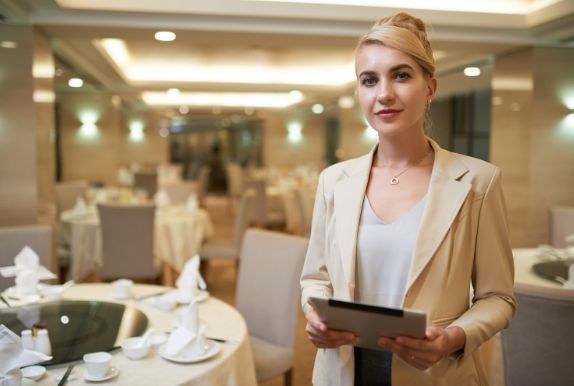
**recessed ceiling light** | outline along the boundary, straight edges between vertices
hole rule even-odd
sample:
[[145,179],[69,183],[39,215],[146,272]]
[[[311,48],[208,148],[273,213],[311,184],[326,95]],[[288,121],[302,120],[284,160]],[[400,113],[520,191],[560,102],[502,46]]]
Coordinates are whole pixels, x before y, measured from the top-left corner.
[[62,76],[63,74],[63,70],[61,68],[57,68],[55,71],[55,75],[58,77]]
[[15,48],[17,47],[17,43],[13,41],[0,41],[0,47],[5,48]]
[[480,68],[476,67],[466,67],[463,72],[464,72],[464,75],[471,77],[479,76],[481,73]]
[[168,31],[157,31],[154,36],[156,40],[161,41],[168,42],[173,41],[176,39],[176,35],[174,32]]
[[313,113],[318,114],[322,114],[324,111],[324,106],[321,104],[314,104],[311,109]]
[[83,80],[80,78],[70,78],[68,82],[69,87],[76,88],[82,87],[83,85]]
[[[222,108],[236,107],[243,108],[247,107],[256,108],[283,108],[298,102],[294,100],[289,93],[242,92],[182,92],[172,95],[162,92],[143,92],[142,97],[145,103],[149,105],[178,106],[187,106],[190,108],[216,106],[220,113]],[[218,112],[214,111],[215,115]]]

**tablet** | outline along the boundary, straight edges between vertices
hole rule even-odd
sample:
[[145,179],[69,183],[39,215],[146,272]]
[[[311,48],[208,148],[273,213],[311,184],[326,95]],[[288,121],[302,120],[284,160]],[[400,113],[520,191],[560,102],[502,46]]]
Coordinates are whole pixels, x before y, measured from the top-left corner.
[[426,316],[424,312],[414,310],[389,308],[354,302],[348,302],[339,300],[311,297],[311,303],[321,319],[325,322],[330,329],[350,331],[358,335],[361,339],[355,346],[383,350],[377,343],[379,336],[395,337],[400,335],[421,338],[425,338]]

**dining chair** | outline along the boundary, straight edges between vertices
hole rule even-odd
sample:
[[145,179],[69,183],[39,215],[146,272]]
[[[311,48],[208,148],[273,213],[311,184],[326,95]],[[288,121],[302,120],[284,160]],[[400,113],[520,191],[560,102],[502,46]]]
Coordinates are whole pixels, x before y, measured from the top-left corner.
[[148,198],[152,199],[156,193],[158,189],[158,177],[157,172],[142,171],[134,172],[134,186],[136,190],[139,189],[145,190]]
[[[35,224],[33,225],[28,225],[0,227],[0,267],[14,265],[14,258],[25,246],[29,246],[38,254],[39,258],[40,264],[51,270],[53,269],[52,256],[53,234],[51,225],[45,224]],[[0,292],[14,284],[14,278],[5,278],[0,275]]]
[[197,179],[198,187],[198,198],[201,205],[203,205],[205,197],[207,196],[211,171],[211,167],[203,165],[199,170]]
[[517,299],[517,311],[509,327],[501,332],[505,370],[506,386],[520,386],[571,385],[574,378],[574,367],[572,361],[574,357],[574,330],[572,326],[574,319],[574,291],[570,289],[545,287],[530,285],[515,285],[515,295]]
[[[561,207],[554,207],[550,208],[550,227],[551,243],[553,247],[559,248],[563,248],[569,245],[574,245],[574,207],[559,206]],[[569,243],[566,239],[572,236],[572,239]]]
[[238,260],[243,239],[244,233],[250,222],[249,214],[251,206],[254,205],[255,193],[251,190],[246,190],[242,195],[240,200],[238,212],[235,219],[233,239],[209,239],[201,247],[199,254],[202,260],[205,260],[217,258]]
[[185,182],[173,183],[165,185],[161,188],[167,193],[171,204],[178,205],[185,204],[187,200],[191,194],[198,194],[199,187],[197,182],[191,182],[187,181]]
[[286,220],[285,214],[283,210],[278,210],[271,207],[267,193],[267,184],[265,180],[261,179],[252,179],[246,182],[246,188],[254,190],[255,194],[255,201],[258,203],[252,207],[250,216],[258,226],[269,228],[284,227]]
[[154,235],[155,205],[133,205],[99,204],[98,209],[101,230],[103,262],[99,275],[104,280],[111,280],[119,278],[129,278],[156,281],[159,277],[159,272],[154,263]]
[[285,386],[290,386],[292,382],[292,374],[294,351],[294,338],[299,309],[299,279],[308,244],[308,239],[279,232],[257,229],[248,229],[245,234],[240,253],[240,263],[236,299],[236,307],[246,320],[251,342],[256,370],[257,380],[260,383],[283,374]]

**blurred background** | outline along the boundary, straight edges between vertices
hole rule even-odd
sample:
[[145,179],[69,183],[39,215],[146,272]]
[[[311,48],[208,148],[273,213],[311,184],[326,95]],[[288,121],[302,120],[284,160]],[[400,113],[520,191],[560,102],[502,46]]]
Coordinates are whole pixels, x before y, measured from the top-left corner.
[[359,36],[365,33],[376,19],[404,9],[427,21],[438,67],[439,92],[432,106],[433,129],[428,133],[444,147],[491,161],[502,168],[514,246],[534,246],[549,239],[548,212],[552,205],[574,205],[574,48],[574,2],[570,0],[440,1],[328,0],[1,0],[0,9],[0,226],[56,221],[54,184],[81,179],[96,187],[118,184],[118,169],[138,170],[177,163],[183,180],[197,180],[203,166],[211,167],[205,190],[211,194],[225,194],[231,189],[226,168],[230,162],[244,170],[265,169],[281,174],[302,167],[315,172],[332,163],[366,153],[377,140],[374,131],[368,128],[357,106],[353,64],[354,47]]

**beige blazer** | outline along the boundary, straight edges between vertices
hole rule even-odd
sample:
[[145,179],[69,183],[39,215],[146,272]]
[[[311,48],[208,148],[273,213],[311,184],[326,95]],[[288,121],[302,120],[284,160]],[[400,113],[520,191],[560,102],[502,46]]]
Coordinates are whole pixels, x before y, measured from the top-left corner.
[[[462,356],[445,358],[427,371],[419,371],[394,355],[392,366],[392,382],[394,386],[411,385],[488,385],[490,375],[487,371],[484,343],[508,325],[516,307],[513,291],[514,269],[499,169],[487,162],[441,149],[435,142],[429,139],[436,153],[425,207],[413,253],[403,307],[426,311],[429,324],[439,326],[460,326],[466,332],[466,344]],[[333,165],[321,173],[317,191],[309,246],[301,278],[303,307],[310,296],[331,297],[343,300],[353,300],[355,287],[355,264],[358,227],[375,147],[368,155]],[[337,349],[318,349],[312,381],[315,385],[352,386],[354,381],[354,360],[352,346],[343,346]]]

